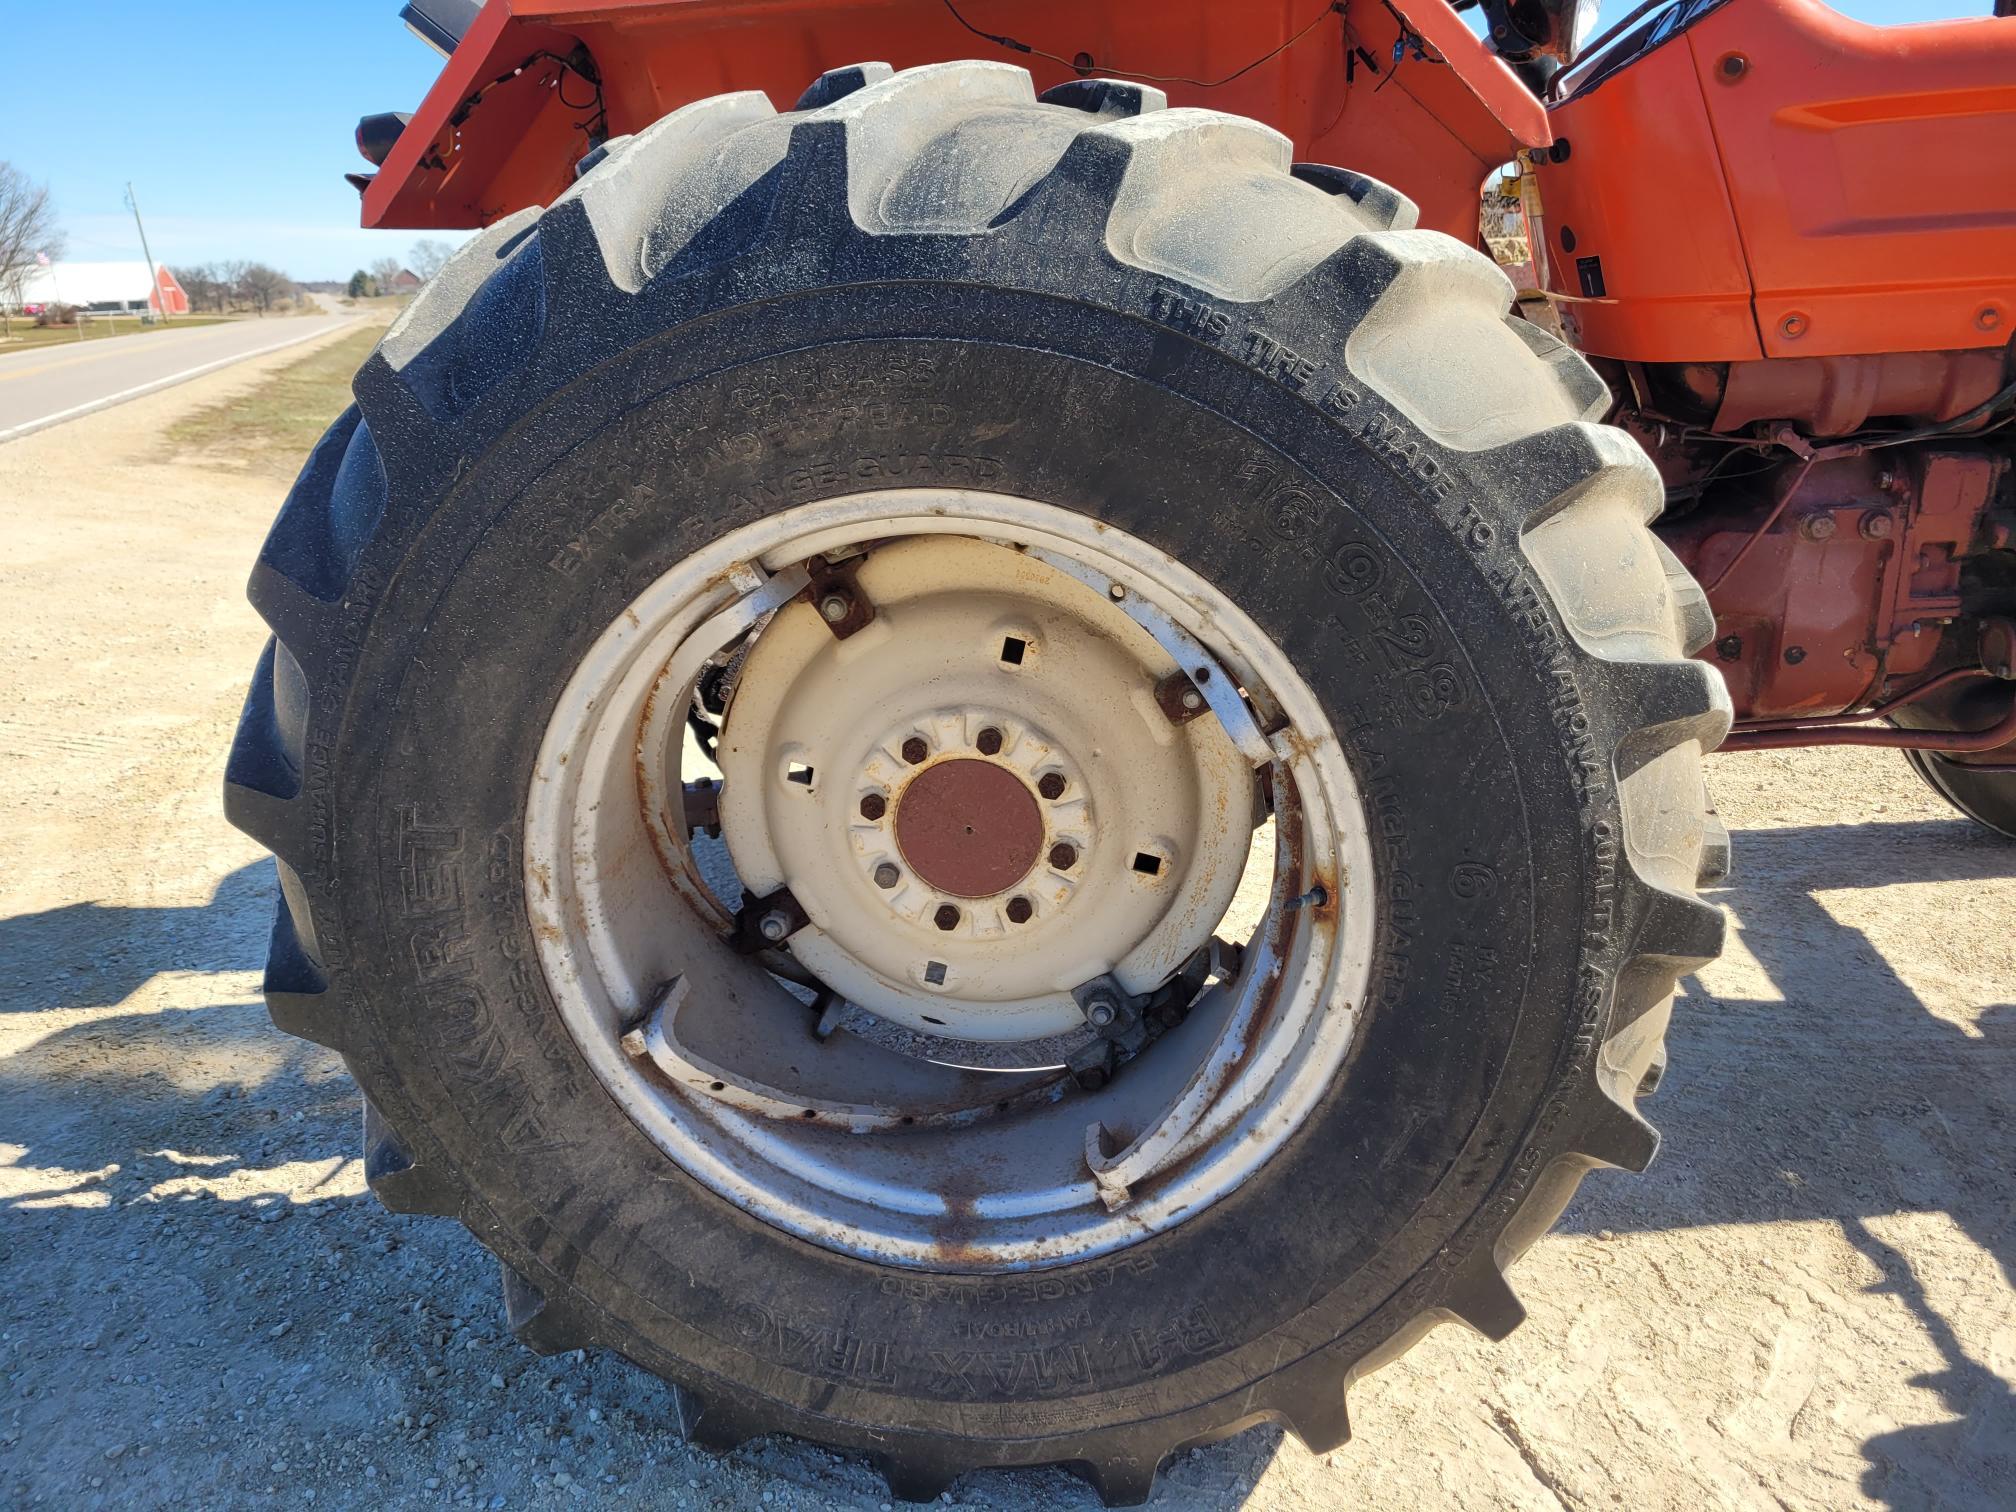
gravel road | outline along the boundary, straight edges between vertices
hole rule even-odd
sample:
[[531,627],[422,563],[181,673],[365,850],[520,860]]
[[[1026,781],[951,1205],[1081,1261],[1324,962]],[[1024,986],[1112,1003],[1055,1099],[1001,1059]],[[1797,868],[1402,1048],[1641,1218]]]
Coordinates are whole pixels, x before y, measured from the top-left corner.
[[[364,1194],[354,1092],[336,1056],[271,1032],[257,993],[272,888],[270,864],[219,817],[222,758],[263,632],[240,596],[247,565],[279,499],[271,484],[158,453],[172,418],[255,383],[294,354],[270,357],[0,447],[0,755],[0,1504],[17,1506],[642,1507],[879,1508],[887,1496],[865,1465],[783,1440],[714,1460],[682,1445],[662,1387],[611,1357],[534,1359],[503,1328],[494,1263],[453,1223],[388,1215]],[[1500,1348],[1450,1327],[1353,1392],[1356,1443],[1323,1459],[1267,1431],[1185,1456],[1167,1470],[1159,1504],[1176,1508],[2008,1507],[2016,1472],[2016,1168],[2016,849],[1953,817],[1892,755],[1788,753],[1719,758],[1711,775],[1738,844],[1729,957],[1685,985],[1667,1086],[1651,1109],[1667,1145],[1646,1179],[1600,1174],[1514,1275],[1532,1318]],[[968,1476],[947,1499],[980,1508],[1092,1508],[1090,1492],[1061,1472]]]

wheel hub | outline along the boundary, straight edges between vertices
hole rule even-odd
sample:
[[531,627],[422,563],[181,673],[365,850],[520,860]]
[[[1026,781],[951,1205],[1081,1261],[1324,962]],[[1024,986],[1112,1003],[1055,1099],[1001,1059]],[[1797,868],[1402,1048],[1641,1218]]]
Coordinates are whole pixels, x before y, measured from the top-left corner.
[[896,804],[894,830],[901,855],[929,886],[958,897],[981,899],[1005,892],[1028,875],[1044,848],[1045,828],[1035,794],[1011,769],[982,758],[956,757],[926,767],[906,785]]
[[842,998],[916,1034],[998,1046],[1041,1045],[1016,1064],[1059,1065],[1058,1036],[1089,1036],[1076,988],[1109,974],[1128,993],[1149,993],[1207,944],[1246,863],[1254,801],[1250,765],[1214,721],[1173,722],[1153,697],[1170,655],[1115,602],[1051,564],[1010,547],[958,536],[883,543],[851,562],[853,592],[875,606],[872,620],[842,636],[805,600],[781,608],[746,655],[719,742],[722,835],[743,885],[759,897],[786,888],[810,920],[791,940],[792,956]]

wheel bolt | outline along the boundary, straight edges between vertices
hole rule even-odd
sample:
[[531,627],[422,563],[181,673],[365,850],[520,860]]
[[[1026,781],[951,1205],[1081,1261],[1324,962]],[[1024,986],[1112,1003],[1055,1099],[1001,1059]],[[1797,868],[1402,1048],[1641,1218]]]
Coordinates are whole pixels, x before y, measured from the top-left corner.
[[1038,783],[1038,790],[1042,797],[1049,800],[1054,800],[1062,796],[1066,787],[1066,781],[1061,773],[1051,772],[1042,776]]
[[928,745],[922,737],[912,736],[904,741],[901,748],[902,757],[907,763],[915,765],[924,761],[929,753]]
[[934,914],[934,922],[941,931],[951,931],[957,927],[961,917],[960,911],[956,906],[949,904],[940,904]]
[[900,869],[894,863],[884,862],[876,866],[873,875],[876,885],[885,890],[894,888],[901,879]]
[[820,599],[819,606],[822,617],[830,624],[837,624],[846,619],[851,609],[851,604],[845,593],[833,592],[827,594]]
[[1087,1023],[1096,1029],[1103,1029],[1112,1025],[1118,1017],[1118,1007],[1109,996],[1102,995],[1093,998],[1084,1011]]
[[869,793],[860,798],[859,811],[863,818],[872,821],[881,819],[886,812],[887,805],[884,797],[878,793]]
[[1003,747],[1003,735],[999,729],[989,727],[981,730],[976,739],[976,747],[982,754],[991,755],[997,754]]
[[783,941],[790,932],[790,922],[787,916],[779,911],[772,911],[762,916],[758,923],[758,930],[762,938],[773,943]]
[[1033,907],[1027,897],[1017,896],[1010,899],[1006,906],[1006,916],[1011,922],[1019,925],[1025,923],[1032,917]]
[[1078,854],[1074,846],[1068,843],[1060,842],[1052,846],[1048,858],[1051,866],[1059,870],[1068,870],[1077,864]]

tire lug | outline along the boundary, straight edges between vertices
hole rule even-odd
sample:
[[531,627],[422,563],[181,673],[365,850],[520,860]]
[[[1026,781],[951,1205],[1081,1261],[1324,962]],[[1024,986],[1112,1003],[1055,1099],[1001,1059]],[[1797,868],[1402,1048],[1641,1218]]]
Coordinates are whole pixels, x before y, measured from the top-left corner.
[[1078,850],[1070,843],[1060,842],[1051,847],[1048,855],[1049,865],[1058,870],[1069,870],[1078,863]]
[[948,903],[939,905],[933,916],[933,921],[939,930],[948,932],[957,928],[961,919],[961,911],[955,906]]
[[983,755],[997,755],[1003,747],[1003,736],[1000,730],[991,726],[980,730],[976,740],[976,747]]
[[1019,925],[1027,922],[1033,916],[1033,907],[1028,898],[1020,895],[1010,899],[1006,906],[1005,913],[1010,922]]
[[885,815],[887,808],[886,800],[880,793],[868,793],[861,798],[859,804],[859,812],[862,818],[871,821],[878,821]]
[[901,879],[900,869],[894,863],[884,862],[877,865],[872,876],[877,886],[885,890],[893,889]]
[[902,743],[901,754],[904,761],[912,766],[922,763],[929,754],[929,748],[925,740],[919,736],[911,736]]
[[1066,788],[1066,780],[1061,773],[1051,772],[1043,775],[1038,781],[1038,790],[1041,796],[1048,800],[1056,800],[1062,796]]

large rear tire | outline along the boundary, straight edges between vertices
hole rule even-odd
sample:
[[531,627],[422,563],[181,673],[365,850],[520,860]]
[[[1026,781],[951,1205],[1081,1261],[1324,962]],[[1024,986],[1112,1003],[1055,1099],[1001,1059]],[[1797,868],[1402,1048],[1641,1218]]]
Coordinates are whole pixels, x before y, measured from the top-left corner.
[[[1719,950],[1721,915],[1693,896],[1708,836],[1699,761],[1729,723],[1719,677],[1688,657],[1713,630],[1702,595],[1645,528],[1662,499],[1657,473],[1623,434],[1591,423],[1608,396],[1575,354],[1507,311],[1511,289],[1488,260],[1413,225],[1406,201],[1358,175],[1290,164],[1285,138],[1132,85],[1080,82],[1037,102],[1021,69],[972,63],[830,73],[787,115],[752,94],[702,101],[609,148],[566,198],[479,235],[419,297],[357,377],[356,403],[313,454],[253,571],[251,597],[273,629],[228,766],[227,812],[278,856],[282,888],[265,988],[278,1026],[341,1050],[364,1090],[367,1175],[388,1207],[456,1216],[502,1259],[510,1320],[533,1348],[609,1347],[676,1383],[689,1432],[715,1446],[778,1430],[867,1453],[913,1499],[976,1467],[1066,1463],[1116,1503],[1142,1500],[1169,1452],[1271,1419],[1322,1451],[1346,1438],[1346,1385],[1452,1316],[1499,1338],[1523,1316],[1503,1269],[1552,1222],[1591,1167],[1644,1168],[1657,1144],[1632,1102],[1657,1073],[1675,979]],[[1085,624],[1143,597],[1142,627],[1175,627],[1246,695],[1154,739],[1258,747],[1290,874],[1246,963],[1280,940],[1366,941],[1274,1069],[1270,1005],[1206,1094],[1246,1087],[1252,1167],[1172,1208],[1156,1199],[1231,1159],[1209,1144],[1100,1199],[1140,1219],[1132,1234],[1060,1205],[1056,1250],[1031,1248],[1000,1200],[1016,1173],[960,1160],[1030,1109],[912,1137],[922,1205],[845,1163],[906,1134],[817,1102],[802,1133],[713,1110],[700,1145],[680,1134],[710,1091],[647,1078],[603,1043],[582,982],[622,953],[608,883],[594,816],[577,763],[597,769],[662,828],[667,756],[602,707],[663,602],[768,608],[799,540],[840,564],[877,533],[1004,543],[1092,586],[1054,599]],[[1127,1138],[1112,1110],[1173,1062],[1202,1006],[1094,1092],[1060,1085],[1036,1101]],[[708,1003],[728,1001],[727,946],[682,921],[662,972]],[[831,1162],[830,1205],[792,1194],[812,1150]],[[1059,745],[1096,790],[1106,739]],[[804,758],[777,775],[816,796],[832,769]],[[839,935],[809,878],[807,942]],[[767,638],[817,612],[795,600],[751,632]],[[1288,1003],[1316,946],[1272,968]],[[857,1132],[818,1144],[822,1122],[852,1117]],[[1326,826],[1290,826],[1287,792]],[[1300,1102],[1288,1072],[1321,1064]]]

